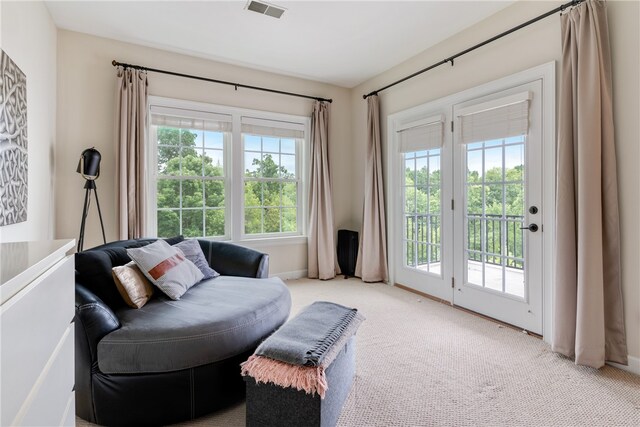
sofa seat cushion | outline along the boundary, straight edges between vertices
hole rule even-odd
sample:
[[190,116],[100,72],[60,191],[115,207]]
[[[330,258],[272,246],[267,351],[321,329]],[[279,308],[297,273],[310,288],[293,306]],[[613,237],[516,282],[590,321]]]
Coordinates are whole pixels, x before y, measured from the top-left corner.
[[104,337],[98,344],[98,366],[103,373],[118,374],[158,373],[190,368],[226,359],[255,348],[262,341],[286,321],[291,307],[290,294],[285,284],[278,278],[261,279],[225,276],[203,281],[190,289],[180,300],[174,301],[163,295],[153,299],[140,309],[122,308],[116,312],[122,326]]

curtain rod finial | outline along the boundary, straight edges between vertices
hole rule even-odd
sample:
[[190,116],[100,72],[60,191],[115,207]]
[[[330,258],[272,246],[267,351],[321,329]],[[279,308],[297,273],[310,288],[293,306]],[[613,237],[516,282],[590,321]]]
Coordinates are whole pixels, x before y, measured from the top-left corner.
[[116,60],[112,60],[112,66],[116,66],[117,65],[117,61]]

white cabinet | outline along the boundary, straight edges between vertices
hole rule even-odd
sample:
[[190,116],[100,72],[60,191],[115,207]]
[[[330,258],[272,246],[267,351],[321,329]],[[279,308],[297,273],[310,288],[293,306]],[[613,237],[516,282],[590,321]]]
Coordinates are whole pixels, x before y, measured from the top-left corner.
[[74,240],[5,243],[0,246],[1,264],[0,281],[0,426],[44,426],[75,425],[74,375],[74,331],[73,327],[74,307],[74,258],[66,253],[74,247]]

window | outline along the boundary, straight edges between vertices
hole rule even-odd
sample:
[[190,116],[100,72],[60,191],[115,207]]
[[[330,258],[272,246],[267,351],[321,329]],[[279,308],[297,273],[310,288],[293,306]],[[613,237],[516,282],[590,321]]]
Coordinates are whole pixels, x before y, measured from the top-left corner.
[[404,225],[403,232],[404,266],[437,275],[442,275],[441,262],[442,211],[441,155],[441,148],[443,144],[443,116],[440,115],[409,123],[399,129],[398,150],[402,154],[404,162],[404,184],[402,188]]
[[441,275],[441,190],[440,167],[440,149],[432,149],[430,150],[404,153],[405,170],[404,205],[405,226],[404,230],[405,252],[405,265],[425,271]]
[[308,132],[308,118],[272,114],[151,97],[150,103],[149,157],[150,167],[149,224],[148,234],[166,237],[182,234],[186,237],[202,237],[226,240],[277,238],[303,235],[303,159],[305,137]]

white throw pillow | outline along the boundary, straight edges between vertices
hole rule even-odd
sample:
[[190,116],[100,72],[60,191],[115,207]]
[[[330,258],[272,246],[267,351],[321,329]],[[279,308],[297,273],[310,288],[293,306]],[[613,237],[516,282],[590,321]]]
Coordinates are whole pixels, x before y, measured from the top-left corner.
[[127,253],[131,259],[135,262],[142,272],[150,281],[172,299],[177,300],[191,287],[203,279],[203,273],[196,267],[194,263],[188,260],[180,249],[171,246],[163,240],[159,240],[151,244],[140,248],[135,248],[127,249]]

